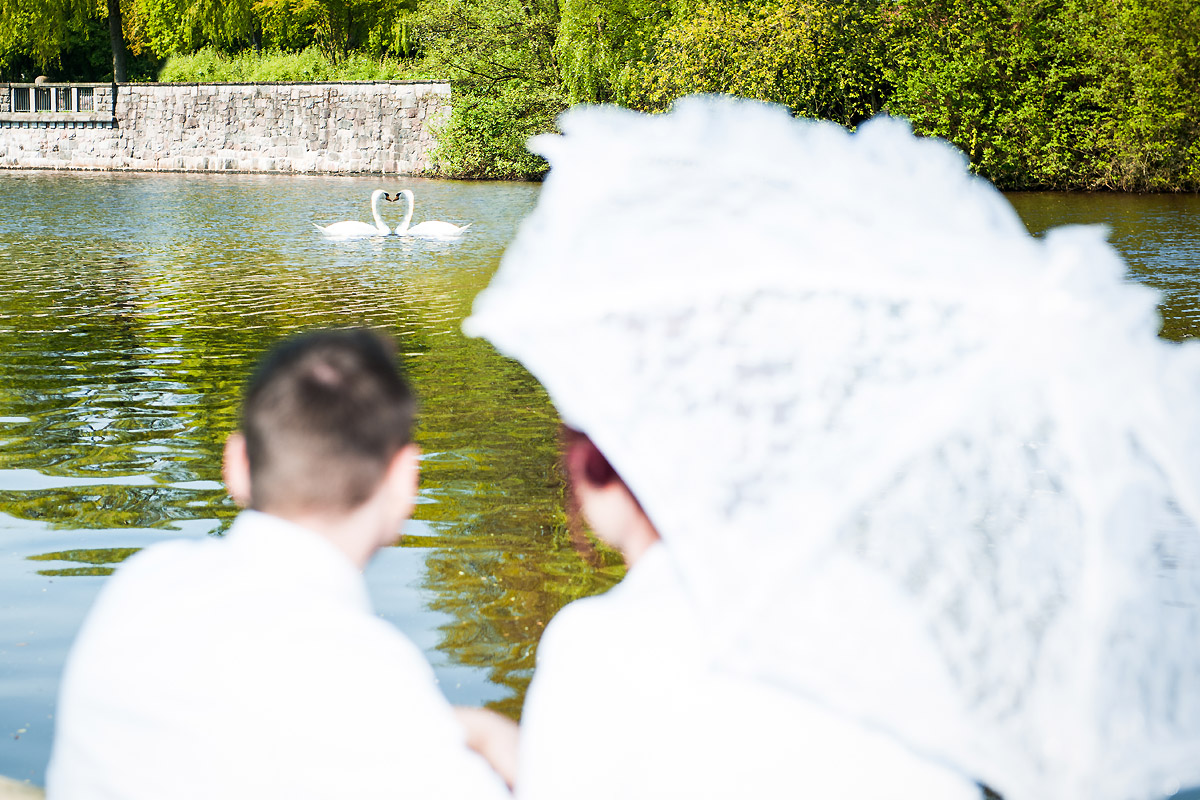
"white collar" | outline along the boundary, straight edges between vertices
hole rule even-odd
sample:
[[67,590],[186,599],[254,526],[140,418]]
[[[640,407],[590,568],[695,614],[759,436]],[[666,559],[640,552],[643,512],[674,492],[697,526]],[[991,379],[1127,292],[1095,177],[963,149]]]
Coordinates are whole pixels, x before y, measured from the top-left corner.
[[318,532],[273,515],[253,510],[242,511],[225,537],[231,546],[247,553],[253,559],[270,561],[275,568],[272,573],[278,578],[284,576],[308,589],[324,589],[323,594],[369,612],[371,605],[362,573],[345,554]]

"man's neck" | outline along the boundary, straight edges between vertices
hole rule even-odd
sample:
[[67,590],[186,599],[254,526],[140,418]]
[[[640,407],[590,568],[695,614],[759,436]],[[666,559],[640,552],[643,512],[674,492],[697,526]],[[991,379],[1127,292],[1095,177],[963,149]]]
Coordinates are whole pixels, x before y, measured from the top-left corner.
[[390,524],[387,520],[380,519],[378,511],[370,502],[348,513],[332,513],[316,511],[295,511],[271,509],[260,510],[320,535],[340,551],[360,570],[364,569],[374,555],[383,539],[382,528]]

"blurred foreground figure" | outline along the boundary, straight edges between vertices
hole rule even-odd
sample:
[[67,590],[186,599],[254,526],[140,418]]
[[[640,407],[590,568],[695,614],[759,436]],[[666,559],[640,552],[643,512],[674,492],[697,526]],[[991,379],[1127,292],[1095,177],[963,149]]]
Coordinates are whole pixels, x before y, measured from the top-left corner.
[[1119,800],[1162,797],[1200,782],[1200,349],[1159,341],[1154,292],[1125,282],[1123,265],[1097,228],[1063,229],[1033,240],[1002,195],[968,173],[962,155],[940,141],[916,139],[900,120],[872,120],[854,134],[756,103],[695,97],[659,117],[595,107],[566,115],[561,136],[534,140],[553,167],[540,199],[465,327],[523,363],[545,386],[573,435],[565,459],[576,497],[596,532],[626,553],[630,574],[612,593],[568,606],[547,629],[526,703],[517,789],[523,797],[978,797],[982,783],[1011,800]]
[[225,478],[229,493],[246,506],[224,538],[159,544],[130,559],[107,584],[86,621],[68,661],[60,695],[55,745],[48,773],[48,797],[164,800],[230,798],[460,798],[472,800],[509,796],[503,784],[466,745],[465,736],[420,649],[372,612],[361,571],[379,547],[396,543],[417,495],[418,453],[410,438],[415,402],[409,386],[396,371],[391,343],[367,331],[320,332],[288,341],[268,355],[246,389],[241,432],[230,437],[225,450]]

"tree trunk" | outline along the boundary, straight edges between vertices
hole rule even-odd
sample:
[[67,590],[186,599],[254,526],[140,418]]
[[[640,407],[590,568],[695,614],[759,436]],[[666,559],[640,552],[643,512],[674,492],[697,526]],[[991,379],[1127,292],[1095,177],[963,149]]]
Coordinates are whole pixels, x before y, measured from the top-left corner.
[[128,81],[127,61],[127,51],[123,34],[123,20],[120,5],[120,0],[107,0],[109,34],[113,60],[113,83],[122,83]]

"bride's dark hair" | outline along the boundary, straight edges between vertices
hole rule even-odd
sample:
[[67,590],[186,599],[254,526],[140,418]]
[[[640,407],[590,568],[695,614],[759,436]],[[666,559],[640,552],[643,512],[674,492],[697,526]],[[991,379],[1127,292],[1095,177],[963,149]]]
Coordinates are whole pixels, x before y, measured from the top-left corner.
[[623,485],[640,508],[641,504],[628,486],[587,434],[563,424],[559,431],[561,467],[564,478],[565,491],[564,496],[568,532],[573,545],[583,558],[594,566],[599,566],[603,559],[596,549],[595,541],[584,533],[589,529],[575,487],[571,471],[567,465],[570,454],[578,448],[584,448],[582,478],[593,486],[604,487],[616,482]]
[[564,471],[570,484],[571,480],[570,473],[565,467],[565,463],[569,453],[579,448],[584,448],[583,475],[588,482],[597,486],[605,486],[614,481],[623,481],[607,459],[585,433],[564,425],[560,429],[561,452],[564,463]]

